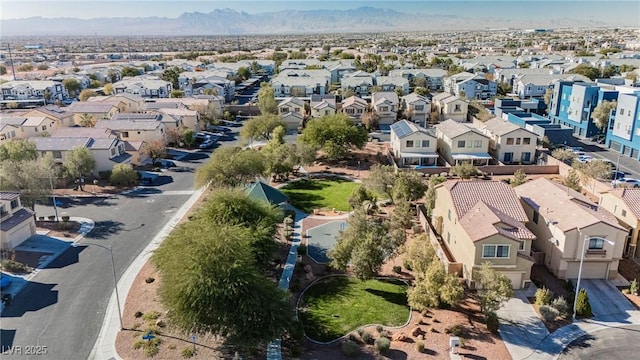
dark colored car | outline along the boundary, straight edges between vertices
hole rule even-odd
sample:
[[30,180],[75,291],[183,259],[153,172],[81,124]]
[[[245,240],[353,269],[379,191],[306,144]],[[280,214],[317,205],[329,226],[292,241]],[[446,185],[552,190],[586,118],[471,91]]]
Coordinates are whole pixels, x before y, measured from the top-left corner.
[[154,163],[154,167],[155,166],[163,168],[172,168],[177,166],[176,163],[170,160],[164,159],[159,159]]

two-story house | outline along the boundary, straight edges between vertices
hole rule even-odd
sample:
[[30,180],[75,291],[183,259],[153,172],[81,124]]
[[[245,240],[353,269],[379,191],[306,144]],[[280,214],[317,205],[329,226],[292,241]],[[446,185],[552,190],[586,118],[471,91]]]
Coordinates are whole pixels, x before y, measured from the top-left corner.
[[599,204],[614,215],[618,220],[619,224],[623,226],[628,231],[625,243],[624,252],[624,256],[628,258],[633,258],[640,255],[637,250],[640,237],[640,188],[617,188],[601,194]]
[[390,126],[390,140],[393,153],[398,165],[402,167],[407,166],[433,166],[437,165],[438,154],[437,153],[437,139],[433,130],[424,128],[417,125],[406,120],[400,120]]
[[45,136],[42,134],[50,134],[50,132],[56,128],[56,123],[53,121],[45,117],[27,117],[22,116],[18,117],[7,117],[9,118],[1,117],[0,120],[0,143],[13,139],[23,139],[35,136]]
[[342,95],[348,90],[352,90],[354,95],[360,97],[370,96],[371,92],[374,82],[373,74],[368,73],[361,71],[345,74],[340,81],[341,85]]
[[381,88],[383,92],[394,92],[398,88],[402,90],[402,94],[405,95],[409,93],[410,89],[409,82],[406,78],[402,77],[380,76],[375,77],[375,85]]
[[36,233],[36,227],[33,212],[23,207],[20,200],[20,194],[15,192],[0,191],[0,249],[3,253],[6,251],[11,251],[23,242],[32,236]]
[[457,122],[467,122],[468,107],[469,103],[466,101],[447,93],[436,94],[432,99],[432,110],[439,114],[439,120],[451,119]]
[[421,125],[425,126],[430,112],[430,104],[429,100],[425,97],[414,92],[413,93],[406,95],[401,98],[401,102],[402,106],[410,117],[410,120]]
[[73,126],[75,125],[74,118],[74,114],[68,111],[67,108],[64,108],[53,105],[46,105],[48,106],[39,107],[28,111],[23,114],[23,116],[28,117],[45,117],[55,123],[54,127],[56,128]]
[[54,102],[56,100],[64,100],[66,91],[63,85],[58,82],[47,80],[12,80],[4,83],[0,85],[3,107],[12,102],[23,103],[30,105],[38,104],[43,105]]
[[317,118],[329,115],[334,115],[336,112],[336,105],[335,96],[331,95],[322,96],[320,95],[312,95],[310,103],[311,117]]
[[156,76],[145,75],[143,76],[139,76],[123,79],[113,84],[115,94],[127,93],[140,96],[144,98],[168,98],[173,90],[171,82],[163,80]]
[[275,97],[287,97],[291,96],[298,97],[309,97],[314,94],[317,95],[323,95],[327,94],[331,78],[331,73],[325,69],[315,70],[302,70],[295,69],[291,70],[281,70],[279,74],[271,80],[271,85],[274,90]]
[[619,94],[615,112],[609,121],[606,142],[607,146],[620,153],[640,161],[640,94],[636,92],[629,94]]
[[456,122],[452,120],[447,120],[434,126],[436,130],[436,135],[438,140],[437,147],[439,153],[449,164],[453,166],[463,162],[468,162],[477,165],[487,165],[492,158],[488,152],[489,138],[476,128],[465,124]]
[[497,117],[483,122],[482,132],[490,138],[489,151],[498,161],[508,164],[518,163],[525,164],[531,164],[536,162],[536,152],[538,136],[534,133],[510,122]]
[[475,76],[456,83],[454,89],[454,95],[462,98],[463,97],[470,99],[485,100],[495,97],[497,93],[497,83],[480,76]]
[[396,93],[392,91],[387,91],[385,92],[377,92],[372,94],[371,106],[373,110],[379,117],[379,124],[391,124],[397,120],[397,114],[399,107],[399,101],[398,97]]
[[432,223],[437,233],[442,237],[443,245],[447,247],[457,262],[462,264],[462,276],[472,288],[476,286],[474,273],[487,261],[493,268],[510,279],[515,289],[525,287],[530,280],[531,267],[534,262],[530,255],[532,243],[536,237],[525,225],[529,220],[513,188],[501,181],[448,181],[436,187],[435,205],[432,215]]
[[359,124],[361,116],[367,111],[369,106],[366,100],[356,96],[352,96],[348,98],[341,101],[341,112],[348,115],[352,121]]
[[107,129],[111,131],[122,141],[141,142],[151,143],[157,141],[165,141],[166,131],[165,124],[157,118],[155,114],[149,114],[154,115],[155,119],[141,118],[137,118],[132,115],[147,115],[147,114],[126,114],[128,117],[118,118],[115,117],[110,120],[100,120],[95,124],[95,128],[100,129]]
[[120,111],[116,103],[104,101],[97,102],[73,102],[68,108],[69,111],[74,114],[74,121],[75,125],[88,126],[88,122],[94,124],[99,120],[107,120],[112,118],[116,114],[120,112]]
[[443,91],[444,79],[448,73],[444,70],[440,69],[398,69],[389,71],[389,77],[403,77],[409,80],[410,85],[415,87],[420,86],[426,87],[431,91]]
[[545,265],[560,279],[577,279],[581,260],[584,250],[584,260],[581,277],[588,279],[612,279],[617,275],[619,261],[622,256],[628,231],[618,223],[614,215],[601,206],[592,202],[582,194],[560,184],[544,178],[539,178],[513,188],[519,197],[529,219],[528,227],[536,236],[533,246],[545,254]]

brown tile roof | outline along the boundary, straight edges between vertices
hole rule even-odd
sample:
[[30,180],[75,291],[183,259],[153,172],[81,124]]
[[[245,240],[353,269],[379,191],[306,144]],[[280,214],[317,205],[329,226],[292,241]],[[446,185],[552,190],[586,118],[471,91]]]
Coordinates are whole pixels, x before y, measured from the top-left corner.
[[529,221],[516,193],[512,187],[501,181],[494,181],[474,180],[472,181],[449,181],[444,184],[448,189],[452,198],[458,218],[462,218],[471,208],[481,201],[518,221],[524,223]]
[[535,235],[524,226],[524,224],[512,218],[482,201],[478,201],[459,221],[460,224],[469,236],[472,241],[476,242],[491,236],[499,234],[516,241],[527,239],[535,239]]
[[616,196],[622,199],[625,204],[626,204],[636,217],[640,218],[640,188],[620,188],[609,191]]
[[20,193],[14,192],[12,192],[0,191],[0,200],[10,201],[16,199],[20,197]]
[[523,200],[529,204],[548,220],[552,219],[556,227],[563,231],[586,227],[601,222],[606,223],[617,228],[622,228],[613,214],[596,204],[580,193],[565,186],[544,178],[539,178],[516,187],[515,191]]

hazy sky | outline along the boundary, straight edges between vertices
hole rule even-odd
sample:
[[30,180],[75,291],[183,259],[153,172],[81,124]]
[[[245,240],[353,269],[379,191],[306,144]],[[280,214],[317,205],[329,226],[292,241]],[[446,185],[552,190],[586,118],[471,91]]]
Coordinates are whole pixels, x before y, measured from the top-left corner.
[[488,16],[516,18],[537,18],[547,16],[577,18],[605,18],[609,20],[620,19],[621,25],[640,25],[640,1],[636,0],[570,0],[566,1],[534,0],[485,1],[481,0],[453,1],[435,1],[431,0],[413,1],[398,1],[392,0],[380,1],[300,0],[261,1],[187,1],[165,0],[135,0],[131,1],[79,0],[74,1],[44,0],[35,1],[31,0],[8,1],[0,0],[0,19],[24,18],[36,16],[47,17],[75,17],[79,18],[114,17],[146,17],[151,16],[176,17],[185,12],[210,12],[215,9],[229,8],[250,13],[256,13],[289,9],[304,10],[329,9],[349,9],[365,6],[388,8],[404,12],[421,12],[433,14],[472,16]]

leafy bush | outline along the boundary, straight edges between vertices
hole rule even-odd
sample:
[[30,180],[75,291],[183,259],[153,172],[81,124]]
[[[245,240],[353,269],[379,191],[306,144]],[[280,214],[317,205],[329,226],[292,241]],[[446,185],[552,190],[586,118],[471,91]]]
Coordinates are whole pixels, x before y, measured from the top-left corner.
[[402,269],[401,266],[393,266],[393,271],[396,273],[401,273]]
[[445,333],[451,334],[454,336],[460,336],[462,333],[462,326],[458,324],[457,324],[445,329]]
[[116,186],[130,186],[135,185],[138,181],[138,174],[133,168],[130,164],[116,164],[113,169],[113,170],[109,179],[110,184]]
[[405,260],[403,264],[404,268],[409,271],[413,271],[412,270],[411,262],[407,260]]
[[561,316],[567,316],[569,313],[570,308],[566,300],[563,296],[560,296],[552,301],[551,306],[557,310]]
[[141,348],[145,346],[146,345],[146,341],[144,340],[139,340],[135,342],[134,342],[132,346],[133,349],[136,350]]
[[487,314],[486,319],[486,324],[488,329],[491,333],[496,334],[498,333],[499,326],[499,322],[497,314],[495,312],[491,312]]
[[70,216],[66,215],[62,215],[64,216],[61,216],[62,221],[64,222],[68,222],[70,220]]
[[365,331],[361,336],[362,341],[367,344],[371,342],[372,336],[370,332]]
[[420,341],[417,341],[416,344],[416,351],[418,351],[420,353],[424,352],[425,347],[424,342]]
[[359,346],[354,342],[350,340],[346,340],[342,345],[341,349],[343,354],[348,357],[353,357],[357,356],[360,350]]
[[554,321],[557,316],[558,316],[559,312],[554,308],[548,305],[543,305],[539,307],[539,309],[540,313],[544,321],[549,322]]
[[633,279],[635,280],[631,281],[629,289],[629,292],[634,295],[638,295],[639,291],[639,288],[637,279]]
[[374,344],[377,351],[381,354],[385,354],[390,348],[390,340],[385,337],[381,337],[377,339],[376,340]]
[[550,304],[553,297],[553,295],[551,291],[545,287],[542,288],[537,290],[535,294],[535,304],[539,306],[545,305],[549,305]]
[[149,311],[151,312],[146,313],[142,316],[143,320],[148,321],[146,322],[157,320],[160,316],[161,315],[160,312],[156,311]]
[[586,289],[580,289],[578,295],[576,309],[576,313],[578,316],[585,317],[589,317],[593,316],[591,307],[589,301]]
[[12,260],[3,260],[1,263],[1,267],[4,271],[12,273],[24,273],[29,272],[30,268],[26,265],[16,261]]
[[181,354],[182,358],[190,358],[194,356],[195,355],[195,351],[193,347],[191,346],[187,346],[183,348],[182,347]]

